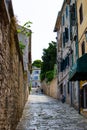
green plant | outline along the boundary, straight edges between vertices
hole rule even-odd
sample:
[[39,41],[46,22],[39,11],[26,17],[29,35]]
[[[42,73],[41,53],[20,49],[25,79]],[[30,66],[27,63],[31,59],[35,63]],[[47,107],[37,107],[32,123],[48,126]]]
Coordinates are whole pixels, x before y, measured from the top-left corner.
[[50,71],[46,72],[46,76],[45,79],[46,77],[46,82],[50,82],[54,77],[54,72],[53,71]]
[[19,45],[21,53],[22,55],[23,53],[24,48],[25,50],[25,46],[20,40]]
[[32,66],[36,66],[37,68],[41,68],[41,64],[42,64],[41,60],[37,59],[38,60],[33,61]]
[[40,78],[42,82],[45,78],[45,73],[40,73]]
[[56,46],[56,42],[52,41],[53,42],[49,43],[49,45],[47,49],[43,49],[42,63],[41,66],[41,76],[40,77],[42,82],[46,77],[47,81],[51,81],[52,78],[53,80],[53,72],[52,71],[54,70],[54,66],[56,63],[56,52],[57,54]]
[[31,33],[30,29],[32,22],[29,21],[25,23],[22,27],[17,29],[18,34],[19,33],[22,33],[28,37],[30,36],[32,32]]
[[[17,31],[18,33],[22,33],[23,34],[27,37],[31,36],[31,32],[32,33],[30,29],[32,22],[29,21],[27,22],[22,26],[20,27],[22,28],[18,28]],[[21,53],[22,55],[23,53],[24,48],[25,50],[25,46],[23,42],[21,41],[19,41],[19,45]]]

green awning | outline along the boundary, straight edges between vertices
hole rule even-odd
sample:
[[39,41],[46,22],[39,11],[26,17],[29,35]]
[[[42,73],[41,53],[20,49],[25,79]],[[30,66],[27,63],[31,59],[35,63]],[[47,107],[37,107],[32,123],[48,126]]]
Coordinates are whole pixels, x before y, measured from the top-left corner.
[[79,80],[77,81],[83,80],[87,80],[87,53],[83,55],[82,55],[72,67],[69,73],[69,79],[70,81],[74,81]]

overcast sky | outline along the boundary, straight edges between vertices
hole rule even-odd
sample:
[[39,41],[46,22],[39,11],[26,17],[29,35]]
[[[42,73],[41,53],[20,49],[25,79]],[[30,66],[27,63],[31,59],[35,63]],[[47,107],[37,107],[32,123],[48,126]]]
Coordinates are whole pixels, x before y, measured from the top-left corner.
[[30,25],[32,26],[31,29],[33,33],[32,36],[32,61],[39,59],[41,59],[43,52],[43,48],[47,48],[48,47],[48,43],[50,43],[52,41],[56,41],[55,36],[56,38],[56,33],[53,32],[56,20],[58,13],[58,11],[60,11],[63,1],[64,0],[12,0],[14,10],[14,14],[15,14],[20,25],[22,25],[28,21],[30,21],[34,24]]

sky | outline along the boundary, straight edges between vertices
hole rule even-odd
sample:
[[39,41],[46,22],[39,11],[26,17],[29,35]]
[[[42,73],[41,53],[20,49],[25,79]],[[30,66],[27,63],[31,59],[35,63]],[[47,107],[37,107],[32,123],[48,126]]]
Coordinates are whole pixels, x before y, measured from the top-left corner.
[[22,25],[28,21],[31,21],[32,23],[31,28],[29,29],[31,29],[33,33],[32,34],[31,45],[32,43],[32,63],[35,60],[40,59],[40,61],[43,54],[43,50],[44,48],[48,48],[50,42],[52,41],[56,41],[56,34],[57,33],[53,32],[55,25],[58,13],[61,9],[63,2],[63,0],[12,0],[13,7],[15,16],[16,16],[19,24]]

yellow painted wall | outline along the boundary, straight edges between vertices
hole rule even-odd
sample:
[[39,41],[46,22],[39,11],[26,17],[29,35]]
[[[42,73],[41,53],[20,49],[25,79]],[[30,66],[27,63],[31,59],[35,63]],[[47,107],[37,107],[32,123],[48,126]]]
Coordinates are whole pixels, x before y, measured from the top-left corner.
[[87,80],[83,81],[80,81],[80,89],[84,88],[81,86],[86,83],[87,83]]
[[[86,46],[87,42],[86,44],[85,34],[84,33],[87,26],[87,0],[77,0],[77,10],[78,24],[78,35],[79,49],[79,57],[83,56],[82,55],[81,47],[82,48],[81,46],[83,41],[85,41],[85,50],[87,54],[87,44]],[[83,20],[81,24],[80,23],[79,10],[82,3],[83,9]],[[81,87],[86,81],[81,81],[80,84],[80,89]]]
[[[87,44],[85,36],[85,32],[87,27],[87,0],[77,0],[77,10],[78,24],[78,40],[79,44],[78,42],[79,46],[78,45],[79,49],[78,47],[79,51],[79,57],[83,56],[82,55],[82,49],[81,51],[83,40],[85,43],[85,51],[87,54]],[[83,20],[81,24],[80,23],[79,10],[81,6],[82,3],[83,9]],[[80,89],[84,88],[83,87],[83,83],[84,85],[87,81],[87,80],[83,81],[80,81]],[[81,114],[85,115],[86,117],[87,113],[87,111],[85,114],[82,108],[80,110]]]
[[[81,51],[81,45],[83,41],[87,42],[86,41],[85,37],[84,32],[87,26],[87,0],[77,0],[77,9],[78,23],[78,34],[79,48],[79,56],[80,58],[82,54]],[[79,11],[81,4],[82,2],[83,10],[83,20],[81,24],[80,25]],[[87,44],[86,46],[86,54],[87,52]]]

